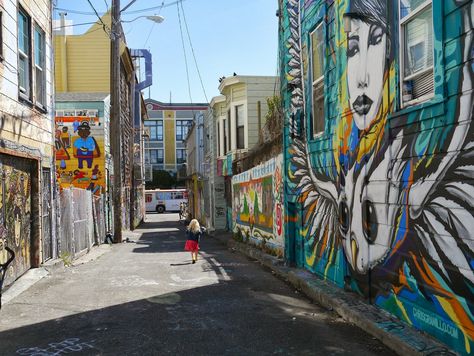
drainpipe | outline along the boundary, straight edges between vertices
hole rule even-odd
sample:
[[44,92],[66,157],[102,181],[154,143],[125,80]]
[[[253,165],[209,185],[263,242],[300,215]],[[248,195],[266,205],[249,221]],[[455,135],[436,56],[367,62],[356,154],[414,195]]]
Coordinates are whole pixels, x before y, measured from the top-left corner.
[[[134,97],[134,106],[133,111],[134,115],[133,126],[134,137],[133,142],[133,146],[138,145],[140,149],[140,175],[141,183],[144,184],[145,176],[143,161],[144,145],[142,132],[141,111],[141,90],[151,86],[152,84],[152,57],[150,51],[143,49],[131,49],[130,52],[132,58],[145,58],[145,80],[135,84],[133,89]],[[133,210],[135,199],[135,188],[131,195],[132,201],[132,210]],[[135,172],[136,167],[134,159],[133,161],[133,170],[132,172],[134,178],[135,176]],[[133,181],[135,184],[135,180],[133,177]],[[144,195],[142,198],[144,202]],[[142,193],[144,194],[144,189]]]

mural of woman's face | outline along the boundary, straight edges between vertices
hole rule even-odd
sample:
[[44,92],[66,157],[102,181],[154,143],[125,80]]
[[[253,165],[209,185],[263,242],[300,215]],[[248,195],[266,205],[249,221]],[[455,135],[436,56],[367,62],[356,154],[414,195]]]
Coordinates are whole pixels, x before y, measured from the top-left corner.
[[378,25],[365,22],[359,19],[353,18],[351,21],[351,31],[348,36],[347,51],[347,77],[350,105],[356,125],[361,130],[366,129],[374,120],[382,100],[387,36],[383,28]]

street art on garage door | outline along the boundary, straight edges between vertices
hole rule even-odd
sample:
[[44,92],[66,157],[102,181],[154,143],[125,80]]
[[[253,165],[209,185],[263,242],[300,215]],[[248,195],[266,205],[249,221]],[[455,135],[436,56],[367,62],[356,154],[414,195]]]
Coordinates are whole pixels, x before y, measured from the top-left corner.
[[[350,287],[411,325],[432,334],[461,353],[471,354],[474,335],[474,202],[474,190],[473,63],[474,53],[472,37],[474,6],[472,1],[366,0],[280,0],[280,50],[282,89],[286,115],[286,174],[290,194],[288,202],[300,205],[289,220],[302,222],[295,234],[304,241],[303,262],[306,268],[340,285]],[[323,128],[314,136],[317,115],[323,114]],[[315,94],[322,84],[325,93],[322,102]],[[319,62],[323,70],[316,73]]]
[[28,160],[4,155],[0,155],[0,263],[5,263],[11,255],[4,249],[6,245],[15,252],[15,258],[10,265],[5,276],[4,285],[8,285],[12,283],[19,277],[31,268],[31,249],[32,245],[31,240],[31,170],[34,165]]
[[283,216],[282,154],[245,172],[232,176],[232,183],[233,199],[232,204],[233,212],[232,221],[234,222],[233,231],[243,238],[260,246],[264,245],[277,255],[282,256],[284,243],[282,222]]

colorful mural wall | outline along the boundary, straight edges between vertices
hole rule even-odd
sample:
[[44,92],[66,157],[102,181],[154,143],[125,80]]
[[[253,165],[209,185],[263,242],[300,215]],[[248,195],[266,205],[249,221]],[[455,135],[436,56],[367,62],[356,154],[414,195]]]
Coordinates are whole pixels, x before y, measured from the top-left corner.
[[[374,303],[396,315],[408,324],[432,334],[460,353],[470,354],[474,345],[474,188],[473,57],[473,1],[437,0],[429,1],[407,0],[280,0],[280,60],[283,99],[285,104],[285,171],[288,193],[287,208],[296,204],[287,220],[300,223],[296,230],[286,234],[304,242],[300,263],[308,269],[341,286],[350,287]],[[313,107],[314,63],[318,58],[322,61],[324,92],[324,129],[315,137],[312,131],[315,112]],[[314,57],[314,34],[321,24],[324,50],[319,58]]]
[[11,247],[15,254],[15,258],[11,264],[5,276],[5,285],[9,285],[28,270],[30,269],[32,257],[31,220],[31,204],[32,166],[32,162],[22,158],[0,155],[0,173],[2,178],[0,181],[0,263],[5,263],[11,255],[5,250],[5,246]]
[[280,155],[245,172],[239,174],[232,177],[232,190],[233,194],[232,209],[232,221],[234,222],[233,231],[246,240],[260,246],[263,245],[279,256],[283,256],[284,244],[283,217],[283,191],[282,168],[283,155]]
[[56,116],[55,150],[57,171],[58,180],[62,188],[68,188],[72,186],[84,189],[91,190],[94,194],[99,195],[105,192],[105,166],[104,133],[103,120],[99,118],[97,110],[63,110],[56,113],[62,116]]

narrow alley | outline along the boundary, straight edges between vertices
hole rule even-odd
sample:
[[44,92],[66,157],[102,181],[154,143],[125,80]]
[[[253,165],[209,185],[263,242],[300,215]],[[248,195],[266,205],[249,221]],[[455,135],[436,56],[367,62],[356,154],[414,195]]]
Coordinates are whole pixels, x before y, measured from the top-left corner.
[[3,306],[0,324],[1,355],[55,355],[65,353],[74,353],[88,355],[148,355],[155,354],[194,355],[198,354],[213,355],[317,354],[388,355],[392,352],[363,331],[343,320],[333,313],[315,305],[283,281],[279,280],[258,263],[230,250],[216,239],[205,235],[201,242],[200,260],[192,265],[190,255],[183,250],[185,238],[184,226],[178,222],[178,214],[150,214],[143,225],[131,235],[128,242],[113,245],[108,252],[93,261],[55,270],[26,291]]

